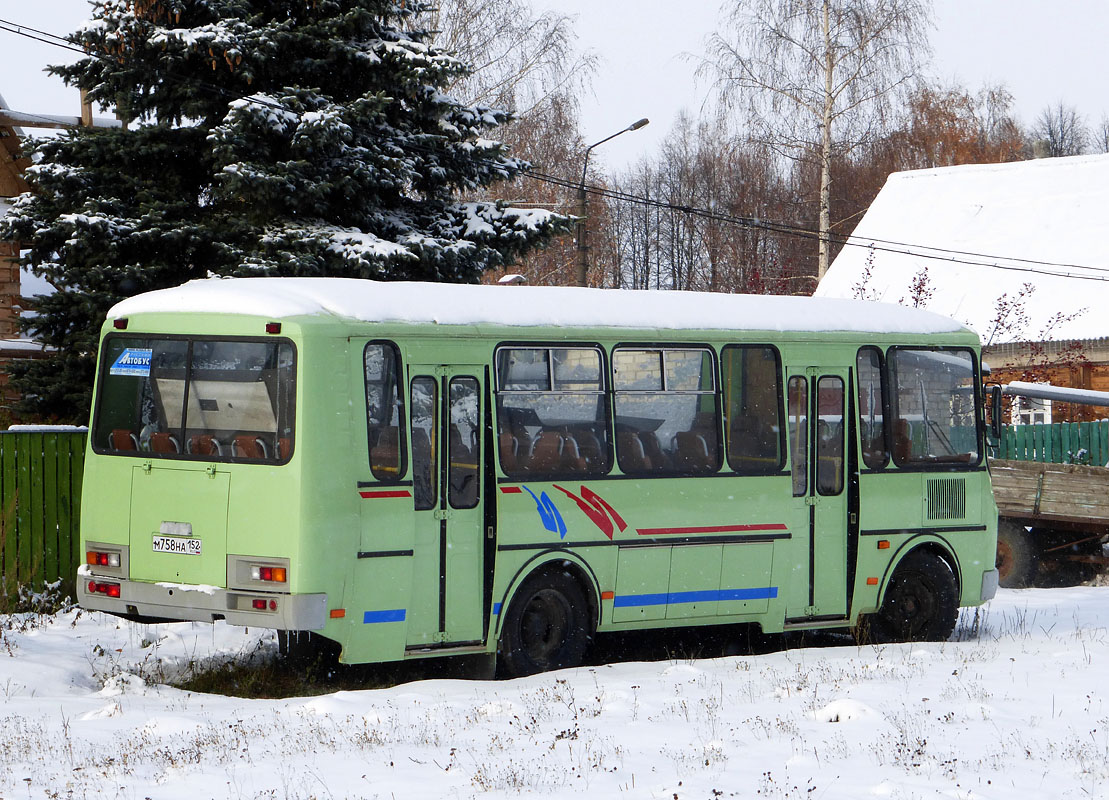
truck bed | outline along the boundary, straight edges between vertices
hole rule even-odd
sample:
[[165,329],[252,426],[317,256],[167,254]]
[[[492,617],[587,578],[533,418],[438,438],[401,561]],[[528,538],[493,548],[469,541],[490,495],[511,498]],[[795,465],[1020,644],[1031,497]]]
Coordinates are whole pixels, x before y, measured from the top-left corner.
[[990,465],[995,500],[1001,516],[1023,521],[1028,525],[1040,525],[1046,527],[1088,529],[1109,527],[1109,468],[1062,464],[1007,460],[991,460]]

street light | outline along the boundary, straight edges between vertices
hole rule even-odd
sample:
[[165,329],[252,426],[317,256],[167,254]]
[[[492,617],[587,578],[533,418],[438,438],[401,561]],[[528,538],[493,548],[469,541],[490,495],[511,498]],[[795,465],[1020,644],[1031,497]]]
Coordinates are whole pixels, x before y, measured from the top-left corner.
[[577,248],[578,252],[577,281],[577,286],[587,286],[588,259],[587,232],[586,216],[587,212],[587,194],[585,186],[589,155],[592,149],[624,133],[637,130],[645,126],[650,122],[647,118],[642,118],[623,129],[587,147],[585,151],[581,181],[579,185],[579,218],[576,225]]

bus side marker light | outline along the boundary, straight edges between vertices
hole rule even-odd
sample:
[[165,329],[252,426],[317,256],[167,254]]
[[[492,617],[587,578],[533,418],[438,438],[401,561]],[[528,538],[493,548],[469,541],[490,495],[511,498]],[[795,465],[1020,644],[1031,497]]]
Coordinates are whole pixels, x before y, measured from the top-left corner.
[[603,591],[601,594],[601,601],[613,600],[615,596],[614,591]]
[[330,618],[334,619],[338,619],[345,618],[345,609],[331,609],[329,613]]
[[877,547],[879,550],[890,549],[890,542],[887,540],[879,540],[877,543]]
[[877,577],[867,577],[867,586],[877,586],[879,581]]
[[281,331],[281,323],[277,322],[267,322],[265,328],[266,334],[279,334]]
[[113,328],[122,330],[126,329],[128,324],[128,318],[118,318],[113,321]]

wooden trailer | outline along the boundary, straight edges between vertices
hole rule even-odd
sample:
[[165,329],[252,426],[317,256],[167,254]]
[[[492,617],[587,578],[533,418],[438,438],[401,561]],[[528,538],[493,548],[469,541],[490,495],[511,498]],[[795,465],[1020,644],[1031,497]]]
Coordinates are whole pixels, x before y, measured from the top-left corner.
[[998,534],[998,564],[1001,585],[1008,587],[1026,586],[1033,582],[1062,582],[1089,579],[1109,561],[1102,553],[1102,545],[1109,537],[1109,468],[1079,465],[995,459],[990,464],[994,494],[999,513]]

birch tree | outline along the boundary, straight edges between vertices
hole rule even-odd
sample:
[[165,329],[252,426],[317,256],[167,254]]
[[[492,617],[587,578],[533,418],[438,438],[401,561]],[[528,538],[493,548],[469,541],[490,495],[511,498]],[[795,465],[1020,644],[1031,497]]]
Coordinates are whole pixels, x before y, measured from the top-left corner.
[[817,282],[826,273],[830,258],[832,160],[835,151],[845,154],[880,131],[885,113],[899,99],[930,52],[927,33],[931,27],[931,0],[727,0],[724,7],[728,28],[711,36],[700,72],[712,78],[723,102],[746,109],[753,136],[790,160],[817,160],[819,168]]
[[457,74],[447,90],[469,104],[480,103],[507,109],[519,118],[540,111],[554,95],[570,96],[588,83],[596,66],[596,54],[576,50],[576,36],[573,16],[552,11],[537,13],[527,0],[442,0],[424,9],[417,19],[419,24],[434,32],[434,45],[470,65],[467,72]]

